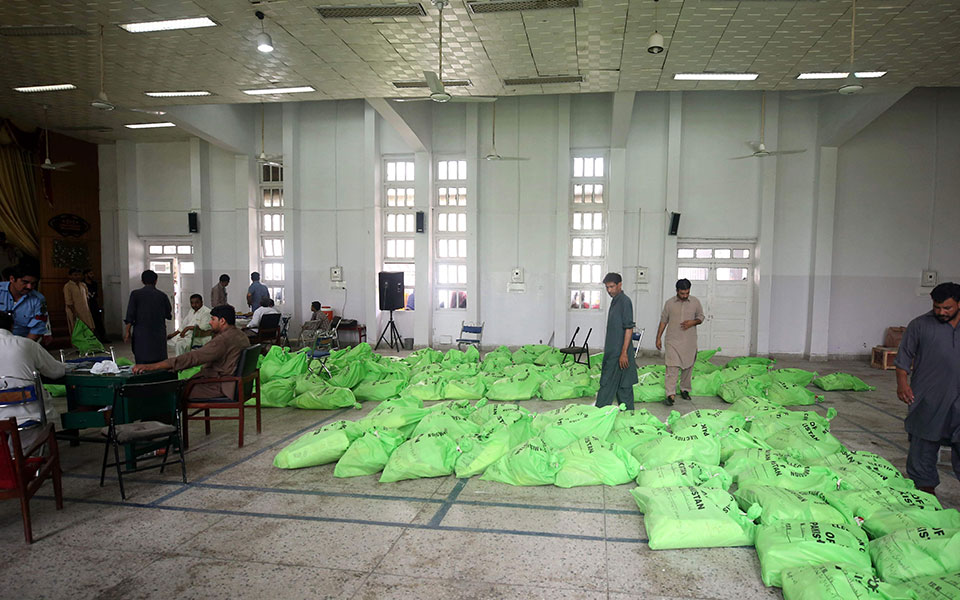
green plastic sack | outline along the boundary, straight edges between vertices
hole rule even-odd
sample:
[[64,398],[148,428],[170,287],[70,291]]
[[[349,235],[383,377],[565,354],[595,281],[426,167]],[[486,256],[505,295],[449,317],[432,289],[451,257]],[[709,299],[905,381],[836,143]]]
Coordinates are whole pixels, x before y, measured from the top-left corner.
[[665,365],[661,364],[651,364],[638,367],[638,376],[641,376],[647,373],[651,373],[658,374],[665,376],[666,370]]
[[823,396],[818,395],[802,386],[797,384],[775,381],[766,391],[766,397],[773,402],[784,406],[813,405],[823,401]]
[[512,355],[513,362],[518,365],[523,364],[533,364],[535,360],[545,352],[554,349],[550,346],[544,345],[536,345],[532,344],[522,346],[516,351]]
[[767,450],[771,447],[764,441],[756,437],[744,428],[738,427],[730,427],[723,431],[719,432],[718,436],[720,441],[721,451],[721,463],[725,462],[736,452],[740,450],[751,449],[758,449]]
[[548,426],[556,422],[562,418],[569,418],[575,415],[581,415],[588,416],[596,413],[598,408],[591,405],[570,403],[560,408],[540,413],[533,414],[533,427],[537,432],[541,432]]
[[638,383],[634,385],[651,386],[658,386],[665,387],[665,372],[643,371],[638,370]]
[[478,433],[461,438],[460,443],[462,454],[458,457],[455,467],[456,477],[463,478],[481,474],[491,465],[503,457],[514,448],[534,437],[535,433],[532,427],[532,417],[517,410],[495,415],[483,425]]
[[709,375],[720,371],[723,368],[708,361],[696,360],[692,368],[692,376],[696,377],[704,375]]
[[307,367],[309,359],[306,352],[302,351],[288,355],[287,359],[274,374],[274,378],[290,378],[299,376],[307,372]]
[[704,424],[714,434],[727,430],[730,427],[745,427],[745,419],[743,415],[734,411],[722,410],[698,409],[682,415],[677,410],[672,410],[667,419],[667,423],[674,433],[680,432],[687,428]]
[[391,401],[385,401],[358,422],[367,430],[375,428],[384,429],[396,429],[406,438],[414,429],[419,421],[429,413],[429,409],[407,406]]
[[869,553],[878,574],[885,582],[896,583],[923,577],[939,577],[960,572],[960,529],[943,529],[921,527],[917,528],[900,530],[870,542]]
[[664,382],[657,383],[647,384],[636,383],[632,387],[634,403],[661,402],[667,397]]
[[680,461],[649,469],[641,469],[635,480],[640,487],[653,488],[691,486],[716,488],[728,490],[734,480],[722,467],[702,464],[692,461]]
[[911,490],[916,489],[913,481],[902,476],[899,471],[895,469],[889,470],[884,467],[873,464],[856,464],[852,465],[838,465],[830,467],[842,479],[847,489],[873,489],[883,487]]
[[531,415],[530,411],[516,404],[506,403],[488,403],[481,401],[476,404],[476,410],[468,416],[475,424],[482,425],[497,416],[512,412],[519,412],[525,415]]
[[776,413],[783,412],[783,408],[763,396],[742,396],[732,403],[728,410],[741,413],[749,422],[761,415],[771,412]]
[[337,387],[354,388],[362,381],[366,373],[365,366],[359,362],[348,363],[342,368],[334,372],[332,376],[329,380],[330,385]]
[[178,372],[178,380],[186,380],[198,375],[203,368],[203,365],[197,365],[197,366],[184,369]]
[[338,388],[330,386],[316,387],[294,397],[289,405],[296,408],[311,410],[330,410],[338,408],[354,407],[359,409],[360,405],[356,400],[353,392],[346,388]]
[[766,376],[768,369],[766,365],[750,364],[745,364],[740,366],[724,367],[720,372],[724,382],[728,382],[745,377],[756,376],[764,375],[768,378],[770,376]]
[[764,439],[771,448],[782,450],[800,461],[809,460],[835,453],[841,450],[843,446],[838,439],[829,432],[829,426],[816,422],[804,422],[780,431]]
[[660,419],[645,409],[642,409],[626,410],[618,412],[614,422],[613,429],[614,431],[628,427],[640,425],[641,426],[652,426],[663,430],[666,426]]
[[445,431],[440,430],[416,435],[399,446],[391,455],[385,466],[379,481],[383,483],[394,482],[403,480],[444,476],[453,473],[456,461],[460,454],[460,449],[455,438]]
[[47,393],[51,397],[62,397],[66,396],[66,386],[59,384],[46,384],[46,382],[43,386]]
[[614,430],[607,436],[607,441],[615,444],[632,453],[633,449],[639,445],[661,437],[670,435],[665,429],[650,425],[633,425]]
[[855,391],[874,391],[876,388],[867,384],[858,377],[844,373],[835,373],[818,377],[812,380],[812,384],[825,391],[842,391],[846,390]]
[[469,400],[447,400],[434,404],[428,408],[431,414],[436,413],[443,413],[468,418],[476,409]]
[[412,383],[404,389],[401,395],[415,398],[423,402],[443,400],[446,396],[445,389],[447,381],[438,374],[436,374],[416,383]]
[[891,596],[892,586],[883,582],[875,576],[872,569],[855,568],[844,564],[824,564],[819,565],[795,567],[783,570],[781,574],[784,600],[908,600],[908,596],[899,595]]
[[134,366],[135,362],[125,357],[118,357],[115,361],[118,367],[129,366]]
[[717,371],[707,374],[696,375],[692,377],[692,381],[690,394],[693,396],[715,396],[719,395],[720,388],[723,383],[723,379],[718,370]]
[[776,461],[768,461],[743,470],[736,475],[736,481],[739,487],[771,486],[800,491],[810,491],[825,492],[836,491],[841,484],[839,477],[829,467],[802,467],[798,468],[786,463],[780,463]]
[[720,386],[718,394],[725,402],[732,404],[738,399],[744,396],[765,396],[766,390],[770,387],[771,383],[767,378],[753,375],[750,375],[727,381]]
[[827,501],[845,515],[851,518],[856,517],[867,520],[880,513],[893,510],[901,510],[909,507],[924,510],[942,511],[942,507],[936,496],[917,490],[906,490],[890,488],[878,488],[866,490],[839,491],[825,494]]
[[76,319],[74,328],[71,334],[71,344],[82,354],[104,351],[104,347],[87,325],[81,319]]
[[540,384],[539,393],[540,398],[546,401],[551,401],[568,400],[582,397],[584,386],[576,384],[572,382],[565,382],[553,380],[547,380]]
[[[293,401],[295,384],[294,380],[290,379],[275,379],[261,385],[260,394],[260,403],[262,407],[286,407]],[[255,405],[255,398],[245,401],[245,405],[250,406]]]
[[713,356],[722,351],[722,348],[719,347],[713,350],[699,350],[696,355],[696,361],[706,361],[710,360]]
[[444,389],[444,394],[447,399],[479,400],[483,398],[486,388],[482,378],[475,376],[456,380],[448,381]]
[[556,449],[562,449],[582,438],[591,435],[603,440],[609,436],[620,407],[610,405],[602,407],[586,406],[583,411],[578,414],[570,414],[561,417],[541,430],[540,436],[549,447]]
[[454,439],[479,432],[480,427],[462,415],[439,411],[441,412],[432,412],[424,417],[417,425],[412,432],[411,437],[433,432],[438,431],[444,431]]
[[960,597],[960,572],[940,577],[929,577],[919,578],[895,584],[886,584],[890,586],[885,589],[886,595],[885,600],[955,600]]
[[486,394],[487,399],[491,400],[512,402],[531,399],[537,396],[542,379],[536,376],[531,372],[523,372],[512,376],[503,378],[496,381],[487,389]]
[[871,539],[876,539],[897,531],[922,527],[941,529],[960,529],[960,513],[956,509],[930,510],[922,508],[902,507],[898,507],[876,512],[868,519],[863,520],[861,525]]
[[729,360],[724,367],[726,369],[736,368],[737,367],[747,365],[760,365],[768,368],[777,361],[774,359],[763,357],[754,357],[746,356],[744,357],[736,357]]
[[825,418],[814,411],[797,411],[785,410],[765,412],[750,420],[748,429],[753,435],[764,440],[778,432],[806,422],[813,422],[828,428],[831,420],[836,416],[837,412],[835,408],[829,407]]
[[886,459],[872,452],[843,449],[836,453],[815,459],[807,463],[811,465],[819,465],[832,467],[837,466],[860,465],[869,465],[878,467],[882,470],[892,472],[897,471],[896,467]]
[[552,348],[540,354],[534,361],[534,364],[544,366],[559,365],[563,360],[564,356],[557,348]]
[[541,438],[534,437],[515,448],[488,467],[479,479],[493,481],[519,486],[553,485],[562,466],[562,457],[556,452],[545,444]]
[[393,398],[399,397],[401,391],[405,389],[407,385],[405,381],[401,379],[386,379],[374,382],[363,382],[357,385],[352,391],[358,402],[374,401],[379,402]]
[[364,434],[362,428],[354,422],[341,420],[326,425],[315,431],[306,433],[293,442],[282,449],[275,457],[273,462],[274,466],[284,469],[295,469],[326,464],[338,461],[353,442]]
[[261,383],[265,383],[273,379],[275,375],[287,358],[287,353],[283,347],[274,345],[270,347],[266,354],[262,356],[258,359],[258,367],[260,374],[260,379]]
[[733,495],[743,509],[758,503],[764,509],[760,519],[762,524],[770,524],[782,521],[808,521],[852,524],[852,522],[828,503],[820,492],[813,491],[801,491],[771,486],[741,486]]
[[370,475],[381,471],[387,463],[391,454],[405,441],[405,436],[398,430],[374,428],[369,430],[361,437],[355,440],[344,453],[337,463],[334,470],[334,476],[340,478]]
[[692,427],[688,428],[680,435],[675,434],[662,436],[650,441],[637,445],[631,452],[640,462],[644,468],[650,469],[663,465],[683,460],[698,462],[710,465],[720,465],[720,445],[719,438],[711,433],[705,425],[700,425],[698,430]]
[[781,368],[768,371],[768,375],[775,381],[786,383],[790,383],[802,386],[809,386],[815,377],[819,376],[817,372],[804,370],[797,368]]
[[784,453],[771,449],[751,448],[734,451],[723,463],[725,470],[736,478],[742,472],[769,461],[775,461],[799,469],[805,465],[796,461]]
[[632,481],[640,471],[640,465],[632,455],[621,447],[594,436],[587,436],[568,445],[561,451],[561,467],[556,476],[555,485],[562,488],[597,485],[620,485]]
[[835,563],[846,564],[864,570],[871,570],[871,564],[866,535],[858,526],[840,523],[793,521],[779,521],[759,526],[756,537],[756,546],[761,566],[761,579],[766,586],[782,586],[782,571],[793,568]]
[[760,507],[753,507],[745,514],[741,513],[733,497],[724,490],[716,488],[686,486],[658,488],[637,487],[630,490],[644,516],[643,520],[650,548],[655,550],[666,549],[742,546],[749,546],[754,543],[756,528],[754,521],[760,513]]

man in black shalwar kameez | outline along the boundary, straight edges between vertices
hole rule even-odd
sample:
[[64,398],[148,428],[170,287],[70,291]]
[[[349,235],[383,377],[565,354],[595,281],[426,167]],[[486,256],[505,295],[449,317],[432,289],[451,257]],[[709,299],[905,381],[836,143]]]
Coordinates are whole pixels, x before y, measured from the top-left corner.
[[172,312],[169,297],[155,287],[159,276],[153,271],[147,270],[142,273],[141,280],[144,286],[130,293],[125,321],[126,325],[124,340],[128,342],[132,339],[132,348],[136,364],[148,364],[162,361],[167,358],[166,321],[172,318]]

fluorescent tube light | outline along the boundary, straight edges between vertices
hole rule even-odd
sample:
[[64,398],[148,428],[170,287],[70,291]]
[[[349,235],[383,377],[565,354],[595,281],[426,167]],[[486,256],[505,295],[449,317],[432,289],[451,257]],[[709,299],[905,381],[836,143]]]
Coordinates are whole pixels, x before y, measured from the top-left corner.
[[163,91],[145,92],[145,95],[151,97],[163,98],[170,97],[183,97],[206,96],[212,95],[211,92],[204,90],[198,90],[194,91]]
[[674,75],[674,80],[683,81],[752,81],[758,78],[758,74],[754,73],[678,73]]
[[277,88],[255,89],[247,90],[243,90],[243,93],[250,95],[262,95],[283,94],[294,93],[315,92],[316,90],[311,86],[299,86],[301,87]]
[[67,83],[63,84],[59,84],[43,85],[31,86],[15,87],[14,90],[19,92],[26,93],[61,91],[76,89],[76,86],[72,84]]
[[207,17],[201,17],[197,18],[189,18],[170,20],[147,22],[120,24],[119,26],[125,30],[132,33],[154,32],[217,26],[218,24]]
[[854,72],[855,77],[860,78],[878,78],[883,77],[886,73],[886,71],[868,71],[864,72]]
[[795,78],[799,80],[813,80],[836,79],[844,79],[849,76],[849,72],[813,72],[811,73],[801,73]]
[[132,129],[143,129],[160,128],[175,127],[176,125],[171,122],[158,122],[154,123],[141,123],[125,124],[125,127]]

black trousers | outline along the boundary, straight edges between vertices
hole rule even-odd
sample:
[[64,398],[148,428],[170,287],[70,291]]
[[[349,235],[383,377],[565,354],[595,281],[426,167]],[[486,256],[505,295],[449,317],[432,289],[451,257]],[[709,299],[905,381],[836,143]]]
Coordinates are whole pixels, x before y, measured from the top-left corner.
[[952,448],[952,466],[956,477],[960,480],[960,443],[953,443],[949,440],[932,441],[919,438],[911,435],[910,437],[906,468],[908,477],[913,481],[917,487],[936,487],[940,482],[937,464],[941,446],[947,446]]

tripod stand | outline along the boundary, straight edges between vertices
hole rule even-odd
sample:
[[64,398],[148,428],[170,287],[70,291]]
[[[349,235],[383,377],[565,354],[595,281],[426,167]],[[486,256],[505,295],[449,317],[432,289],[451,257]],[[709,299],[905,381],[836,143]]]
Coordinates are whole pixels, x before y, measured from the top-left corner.
[[388,323],[385,326],[381,334],[375,347],[375,350],[378,349],[381,342],[386,341],[389,347],[397,351],[403,348],[402,339],[396,326],[393,316],[393,310],[391,309]]

